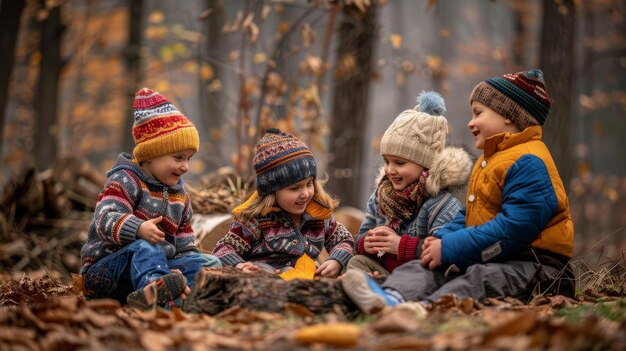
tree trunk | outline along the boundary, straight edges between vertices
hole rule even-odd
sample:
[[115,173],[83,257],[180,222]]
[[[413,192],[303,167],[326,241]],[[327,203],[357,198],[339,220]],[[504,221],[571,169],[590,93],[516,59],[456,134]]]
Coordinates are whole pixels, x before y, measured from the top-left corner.
[[329,191],[340,198],[343,205],[357,207],[361,206],[360,192],[363,176],[361,172],[363,161],[363,148],[367,124],[367,111],[370,77],[372,72],[373,48],[376,33],[375,14],[376,10],[374,4],[363,13],[353,6],[346,6],[343,10],[343,17],[339,32],[339,38],[337,58],[340,71],[336,72],[334,98],[330,124],[331,128],[330,151],[333,156],[330,161],[328,168],[331,179],[328,184]]
[[135,93],[140,88],[141,76],[140,64],[141,60],[140,54],[142,31],[143,7],[143,0],[129,0],[129,15],[128,42],[125,55],[126,59],[127,75],[127,103],[128,109],[125,118],[122,142],[122,151],[128,152],[132,152],[134,147],[134,140],[132,134],[132,129],[134,121],[134,108],[133,108]]
[[[226,83],[224,72],[223,64],[228,61],[226,54],[226,50],[222,45],[224,35],[222,32],[226,17],[223,1],[213,0],[206,0],[207,11],[211,11],[210,15],[206,18],[206,25],[205,30],[206,40],[200,52],[199,62],[199,67],[208,62],[213,69],[214,75],[213,79],[219,79],[224,86]],[[208,88],[211,82],[198,74],[199,94],[200,107],[199,112],[202,123],[210,138],[212,137],[211,129],[220,131],[223,127],[224,108],[228,100],[222,91],[209,92]],[[222,154],[222,146],[225,138],[221,140],[211,140],[212,142],[202,144],[203,153],[207,158],[207,162],[212,165],[208,169],[224,166],[227,162],[228,158]]]
[[[52,165],[57,155],[58,130],[57,121],[58,87],[60,72],[63,64],[61,58],[61,40],[64,28],[61,22],[61,5],[57,5],[47,9],[48,13],[41,26],[41,60],[40,73],[35,102],[35,110],[37,118],[37,128],[35,138],[34,153],[33,157],[39,169],[46,169]],[[45,1],[42,1],[42,6],[45,6]]]
[[572,105],[572,96],[574,57],[575,13],[574,0],[565,0],[558,3],[554,0],[543,0],[543,25],[541,35],[540,68],[543,70],[548,93],[552,101],[552,105],[550,115],[543,127],[544,140],[553,156],[564,184],[568,189],[575,168],[572,160],[571,131]]
[[338,279],[304,279],[284,280],[273,274],[262,272],[251,274],[246,274],[233,267],[226,267],[217,269],[204,268],[196,274],[194,284],[183,308],[185,312],[194,313],[206,313],[210,315],[215,315],[230,308],[239,307],[251,310],[285,313],[291,308],[298,309],[298,305],[307,309],[314,315],[332,312],[343,312],[356,311],[356,307],[345,294]]
[[528,59],[526,54],[527,50],[527,45],[530,41],[530,32],[527,24],[525,18],[529,16],[529,6],[531,6],[527,1],[521,0],[516,0],[513,4],[513,9],[514,31],[512,39],[513,42],[512,47],[512,67],[508,70],[517,72],[523,70],[527,65]]
[[[18,35],[21,15],[25,5],[25,0],[13,0],[11,1],[0,1],[0,50],[3,54],[0,57],[0,136],[4,135],[5,113],[8,95],[8,90],[10,82],[10,78],[13,68],[15,58],[14,53]],[[2,154],[2,142],[0,142],[0,157]]]

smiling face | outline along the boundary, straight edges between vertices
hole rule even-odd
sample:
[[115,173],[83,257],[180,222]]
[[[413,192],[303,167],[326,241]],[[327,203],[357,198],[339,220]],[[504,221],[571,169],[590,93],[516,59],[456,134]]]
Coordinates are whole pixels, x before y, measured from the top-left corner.
[[392,183],[394,190],[400,191],[405,189],[408,186],[418,180],[424,168],[417,164],[400,157],[388,155],[383,155],[384,163],[384,171],[385,173]]
[[290,214],[295,215],[300,215],[304,213],[306,207],[313,197],[314,193],[314,182],[313,177],[307,177],[307,178],[279,190],[275,192],[276,201],[279,207]]
[[471,105],[472,113],[472,117],[468,125],[474,137],[475,145],[476,149],[484,149],[485,144],[485,140],[497,134],[504,133],[504,132],[517,133],[522,131],[514,125],[511,120],[506,118],[478,101],[472,101]]
[[177,185],[181,178],[189,169],[189,161],[196,151],[189,149],[168,154],[143,162],[141,167],[152,177],[165,185],[172,186]]

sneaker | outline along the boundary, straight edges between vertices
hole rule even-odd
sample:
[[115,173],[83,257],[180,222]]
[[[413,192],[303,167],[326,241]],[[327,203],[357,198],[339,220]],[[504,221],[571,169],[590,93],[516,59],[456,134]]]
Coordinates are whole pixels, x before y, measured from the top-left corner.
[[349,269],[344,275],[341,281],[342,287],[344,291],[353,302],[358,306],[360,310],[366,313],[373,314],[377,313],[387,306],[393,306],[397,304],[388,297],[385,291],[369,276],[365,272],[355,269]]
[[400,309],[404,309],[412,312],[417,320],[421,320],[426,318],[428,314],[427,306],[420,302],[405,302],[399,304],[395,306],[395,308]]
[[[147,310],[151,308],[155,305],[162,306],[169,301],[173,300],[178,297],[183,292],[187,285],[187,280],[184,275],[177,273],[170,273],[163,276],[159,279],[149,284],[145,287],[137,290],[131,293],[127,296],[127,302],[129,306],[143,310]],[[147,295],[151,295],[153,301],[150,303]]]

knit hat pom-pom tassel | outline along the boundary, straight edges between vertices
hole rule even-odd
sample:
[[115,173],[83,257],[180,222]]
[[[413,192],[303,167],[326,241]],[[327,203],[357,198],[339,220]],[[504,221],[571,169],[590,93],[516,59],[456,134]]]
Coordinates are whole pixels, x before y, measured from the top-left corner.
[[430,115],[439,116],[443,116],[446,111],[445,103],[443,97],[438,93],[434,91],[423,91],[417,96],[416,100],[418,104],[418,111],[427,113]]

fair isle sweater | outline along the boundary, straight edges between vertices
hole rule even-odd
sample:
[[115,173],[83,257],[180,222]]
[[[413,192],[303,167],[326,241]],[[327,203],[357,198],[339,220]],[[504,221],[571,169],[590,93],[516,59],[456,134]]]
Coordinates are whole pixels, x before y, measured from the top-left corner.
[[92,264],[105,257],[114,253],[124,246],[135,241],[138,228],[146,220],[163,216],[159,226],[166,235],[166,239],[157,245],[169,260],[199,253],[199,249],[195,245],[195,237],[190,222],[192,211],[190,200],[183,187],[183,181],[172,187],[163,184],[145,175],[138,164],[131,161],[131,155],[122,152],[118,157],[114,166],[107,174],[108,180],[98,198],[93,219],[88,230],[88,238],[81,251],[82,268],[79,273],[84,274]]
[[313,259],[317,259],[323,247],[328,251],[330,259],[336,260],[344,267],[353,255],[353,237],[342,224],[336,222],[330,210],[324,208],[312,199],[302,216],[302,225],[298,228],[284,210],[277,208],[267,214],[247,220],[236,216],[227,234],[217,242],[212,254],[219,258],[224,266],[235,266],[239,263],[248,261],[268,264],[277,269],[295,266],[297,260],[306,253]]

